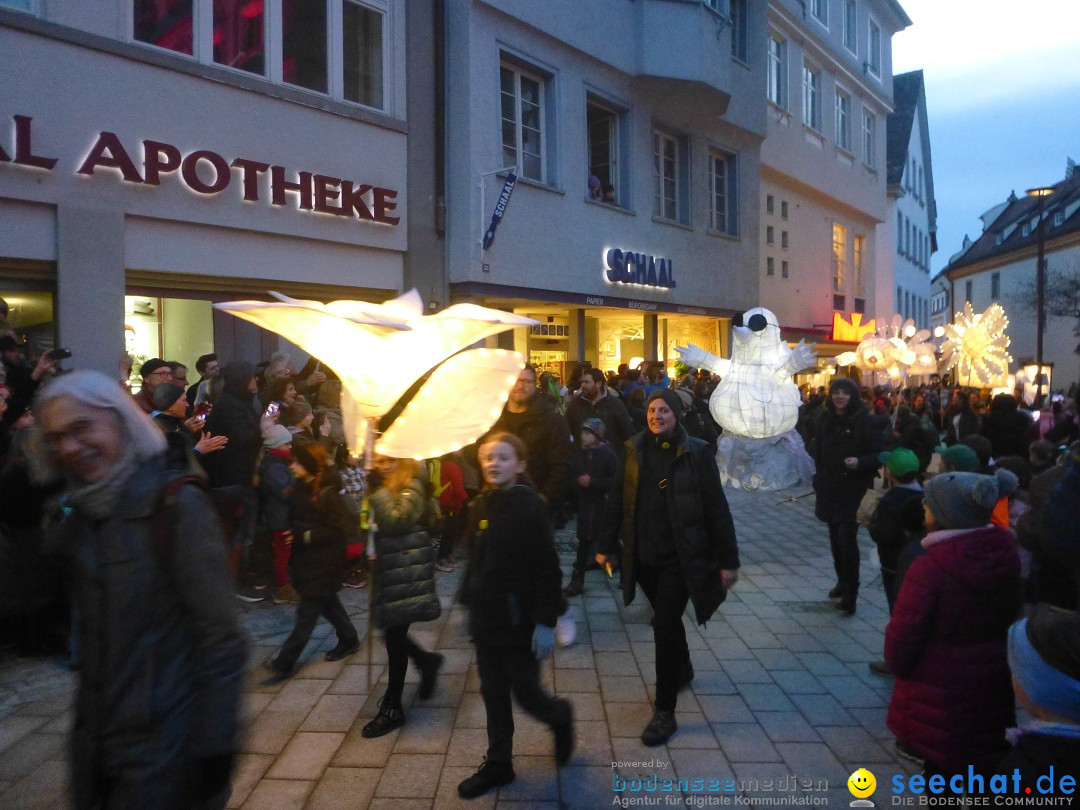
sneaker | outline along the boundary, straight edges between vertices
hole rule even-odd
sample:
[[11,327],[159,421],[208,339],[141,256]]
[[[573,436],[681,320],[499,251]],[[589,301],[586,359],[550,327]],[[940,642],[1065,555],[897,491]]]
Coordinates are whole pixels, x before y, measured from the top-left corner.
[[563,590],[563,594],[567,597],[574,597],[582,594],[584,589],[584,572],[575,570],[572,574],[569,584]]
[[258,589],[251,585],[237,584],[234,594],[240,600],[250,603],[255,603],[264,601],[266,597],[266,588]]
[[368,583],[367,578],[364,572],[359,570],[351,570],[343,578],[342,584],[345,587],[356,589],[361,589],[366,587]]
[[558,617],[555,629],[555,636],[558,643],[561,647],[569,647],[576,641],[577,628],[573,606],[568,606],[566,610],[562,615]]
[[516,779],[511,763],[495,763],[487,761],[486,757],[476,773],[462,781],[458,787],[458,795],[464,799],[470,799],[478,797],[497,787],[508,785]]
[[869,663],[868,667],[870,672],[876,675],[888,677],[894,677],[887,667],[884,661],[875,661]]
[[420,670],[421,676],[420,683],[418,688],[417,697],[423,701],[431,697],[436,687],[438,672],[444,661],[444,655],[436,653],[430,653],[423,663],[418,665]]
[[435,563],[435,567],[438,571],[445,572],[450,572],[454,571],[456,567],[453,561],[449,559],[443,559],[445,560],[440,560]]
[[379,700],[379,711],[375,718],[363,727],[361,734],[365,738],[376,738],[384,735],[405,724],[405,716],[399,699],[392,700],[385,695]]
[[357,639],[346,643],[346,642],[339,641],[337,645],[325,654],[324,659],[329,662],[335,662],[343,659],[359,651],[361,642]]
[[273,596],[273,600],[274,604],[298,604],[300,600],[300,595],[289,582],[284,585],[274,589]]
[[667,742],[677,729],[677,725],[673,711],[656,710],[652,718],[642,733],[641,738],[644,745],[651,747],[659,746]]
[[925,757],[907,745],[898,740],[894,744],[895,751],[900,757],[913,763],[921,767],[925,767],[926,763]]
[[564,723],[552,727],[554,738],[554,749],[555,757],[557,765],[565,765],[570,759],[573,753],[575,742],[573,710],[571,704],[567,701],[562,701],[567,707],[567,718]]

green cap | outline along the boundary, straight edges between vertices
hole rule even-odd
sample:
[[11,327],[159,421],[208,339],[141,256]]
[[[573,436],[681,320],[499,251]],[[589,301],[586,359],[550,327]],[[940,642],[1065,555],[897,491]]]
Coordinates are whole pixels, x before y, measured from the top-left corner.
[[950,447],[946,446],[940,446],[935,450],[949,465],[953,470],[961,472],[976,472],[979,468],[979,460],[975,451],[970,447],[964,444],[957,444]]
[[890,472],[899,477],[918,471],[920,466],[918,458],[914,452],[907,448],[902,447],[883,452],[878,456],[878,460],[883,463]]

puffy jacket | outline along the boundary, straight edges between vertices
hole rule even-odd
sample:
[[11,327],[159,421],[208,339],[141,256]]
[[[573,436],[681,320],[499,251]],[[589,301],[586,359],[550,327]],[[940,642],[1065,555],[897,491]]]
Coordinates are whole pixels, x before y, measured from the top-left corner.
[[375,544],[377,558],[375,563],[374,622],[379,629],[432,620],[441,614],[440,604],[435,592],[434,567],[436,552],[429,535],[419,528],[427,503],[422,481],[415,479],[396,495],[385,487],[378,487],[370,497],[371,509],[378,528]]
[[885,636],[885,662],[896,679],[886,722],[897,738],[949,773],[974,765],[976,771],[992,769],[1006,752],[1005,729],[1015,724],[1014,699],[1007,659],[1007,630],[1018,614],[1020,565],[1012,533],[992,525],[978,529],[931,533],[922,541],[927,552],[913,561],[905,574]]
[[233,754],[239,742],[239,704],[245,657],[244,636],[236,614],[221,530],[210,498],[195,485],[180,488],[167,525],[172,531],[163,539],[155,515],[160,511],[163,485],[178,472],[168,470],[163,456],[144,464],[132,473],[113,515],[99,522],[73,510],[60,527],[60,537],[74,564],[74,600],[80,616],[81,667],[73,733],[72,780],[77,808],[95,807],[100,798],[95,768],[122,770],[133,788],[128,807],[189,808],[188,793],[196,785],[201,758]]
[[560,612],[562,575],[545,506],[534,489],[524,484],[517,484],[505,490],[485,490],[469,505],[467,539],[468,560],[459,598],[469,609],[469,632],[477,644],[528,650],[536,623],[553,628]]
[[[813,487],[816,493],[815,513],[819,520],[829,523],[855,523],[858,506],[867,489],[872,486],[879,465],[878,456],[884,448],[884,435],[876,419],[872,416],[866,403],[854,396],[843,414],[837,413],[830,398],[826,400],[825,407],[818,418],[814,431],[813,454],[817,472],[813,479]],[[858,464],[855,470],[846,469],[844,458],[857,457]]]
[[532,397],[524,414],[515,414],[505,409],[491,430],[492,433],[506,431],[518,436],[526,445],[528,451],[527,472],[550,509],[559,506],[569,487],[572,462],[571,457],[572,449],[569,429],[565,417],[559,413],[550,397],[539,392]]
[[[739,568],[738,548],[733,521],[723,490],[713,452],[705,442],[688,436],[682,426],[676,426],[676,455],[668,473],[669,483],[665,490],[679,564],[685,578],[698,624],[707,623],[726,596],[719,571]],[[634,571],[637,492],[644,444],[653,436],[646,430],[627,440],[608,504],[609,526],[619,527],[618,536],[623,541],[622,564],[622,586],[625,606],[631,604],[635,596],[636,582]]]

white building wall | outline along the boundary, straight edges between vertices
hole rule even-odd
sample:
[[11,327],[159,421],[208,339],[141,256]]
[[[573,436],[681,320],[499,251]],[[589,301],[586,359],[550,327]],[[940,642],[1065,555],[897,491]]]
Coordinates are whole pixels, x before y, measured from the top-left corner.
[[891,207],[890,226],[893,238],[890,244],[892,248],[893,282],[891,294],[892,308],[878,308],[879,316],[890,316],[897,312],[905,318],[912,318],[920,328],[929,328],[930,292],[930,238],[927,173],[929,169],[923,156],[920,114],[915,114],[907,151],[907,161],[901,184],[903,192]]

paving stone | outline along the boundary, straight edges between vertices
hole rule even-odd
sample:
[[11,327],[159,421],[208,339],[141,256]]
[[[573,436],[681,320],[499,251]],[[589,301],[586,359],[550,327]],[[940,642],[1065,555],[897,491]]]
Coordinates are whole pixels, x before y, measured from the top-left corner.
[[604,701],[612,703],[645,703],[649,698],[643,681],[640,676],[633,677],[613,676],[599,676],[600,686]]
[[755,717],[740,695],[698,695],[698,701],[705,717],[711,723],[750,723],[755,722]]
[[412,754],[393,754],[384,767],[375,792],[376,796],[382,798],[424,798],[433,799],[436,793],[444,757],[440,755]]
[[371,666],[371,680],[367,678],[367,665],[348,665],[343,667],[326,692],[332,694],[367,695],[374,688],[374,684],[383,676],[385,667],[381,664]]
[[601,695],[598,691],[587,693],[577,693],[559,692],[559,696],[573,703],[575,720],[586,721],[600,720],[606,722],[607,717]]
[[346,735],[331,761],[333,767],[382,768],[389,759],[400,732],[398,729],[380,737],[369,739],[361,737],[361,729],[371,718],[359,718]]
[[794,708],[779,686],[774,683],[762,684],[754,683],[738,684],[738,690],[740,694],[752,710],[773,711],[790,710]]
[[307,710],[294,711],[262,712],[247,728],[240,745],[239,752],[253,754],[277,754],[284,749],[307,715]]
[[318,679],[294,678],[287,682],[279,693],[268,705],[266,711],[275,712],[311,711],[322,696],[331,685],[331,681]]
[[855,724],[853,716],[846,708],[831,695],[804,694],[791,694],[790,698],[808,720],[816,727],[832,725],[850,726]]
[[842,761],[852,761],[879,762],[892,763],[896,758],[896,754],[891,750],[887,750],[866,730],[858,726],[835,726],[833,727],[823,727],[818,730],[819,735],[838,759]]
[[445,760],[447,765],[469,767],[474,771],[478,768],[487,751],[488,741],[486,729],[456,727],[452,733]]
[[232,781],[232,790],[227,806],[231,808],[240,807],[247,799],[256,785],[273,763],[275,757],[265,754],[240,754],[236,756]]
[[10,746],[0,757],[0,779],[9,782],[17,781],[36,769],[48,760],[64,758],[67,752],[66,748],[68,741],[66,735],[36,733],[32,732],[21,738],[17,743]]
[[301,726],[299,730],[303,732],[347,732],[356,720],[363,701],[358,696],[350,695],[324,694],[316,704]]
[[278,757],[267,775],[269,779],[296,780],[318,780],[344,740],[345,733],[323,732],[298,732],[291,739],[286,747]]
[[0,726],[0,752],[5,751],[17,743],[29,734],[49,722],[49,717],[28,715],[26,716],[12,716],[4,719]]
[[315,785],[313,781],[299,781],[264,779],[258,783],[242,806],[244,810],[301,810]]
[[772,684],[773,680],[767,670],[756,660],[735,660],[724,662],[723,668],[733,683],[738,684],[756,683],[761,684]]
[[761,727],[756,724],[713,723],[712,727],[723,753],[729,762],[757,762],[780,761],[780,756]]
[[803,670],[790,671],[786,670],[777,670],[770,673],[774,681],[787,695],[800,694],[822,694],[827,692],[822,680]]
[[716,750],[716,740],[712,730],[703,713],[699,712],[686,712],[676,710],[676,721],[679,728],[666,744],[669,750],[680,748],[699,748]]
[[622,652],[630,649],[630,642],[625,632],[617,631],[601,631],[592,634],[592,649],[594,653],[605,652]]
[[846,676],[833,676],[821,680],[827,690],[845,706],[853,710],[880,707],[889,703],[887,698],[883,700],[882,695],[868,686],[859,678],[850,675]]
[[381,770],[372,768],[328,768],[314,789],[306,805],[304,810],[350,810],[361,807],[367,807],[373,798],[375,789],[381,776]]
[[784,760],[796,774],[813,774],[814,779],[826,779],[832,784],[843,785],[852,771],[847,770],[824,743],[777,743],[776,747]]
[[511,784],[498,789],[498,806],[516,807],[521,805],[508,804],[512,802],[559,802],[559,784],[556,765],[552,756],[515,756],[513,764],[516,780]]
[[[697,695],[712,694],[733,694],[737,693],[737,688],[725,672],[718,670],[695,672],[693,683],[693,690]],[[653,673],[649,673],[652,678]]]
[[455,710],[451,708],[419,708],[415,706],[408,710],[406,724],[400,731],[394,750],[394,754],[411,753],[445,754],[453,731]]
[[27,775],[4,790],[0,796],[0,806],[14,808],[47,808],[51,810],[66,810],[73,805],[67,789],[68,768],[66,763],[57,759],[44,761]]
[[756,720],[772,742],[817,742],[821,739],[800,712],[794,711],[766,712],[754,712]]
[[[599,688],[596,671],[585,669],[557,669],[555,673],[555,691],[560,694],[571,692],[598,692]],[[633,674],[637,674],[636,665]]]
[[598,808],[610,806],[612,801],[612,772],[609,764],[607,768],[599,767],[582,767],[575,764],[558,768],[557,776],[562,800],[560,804],[568,810],[594,810]]

